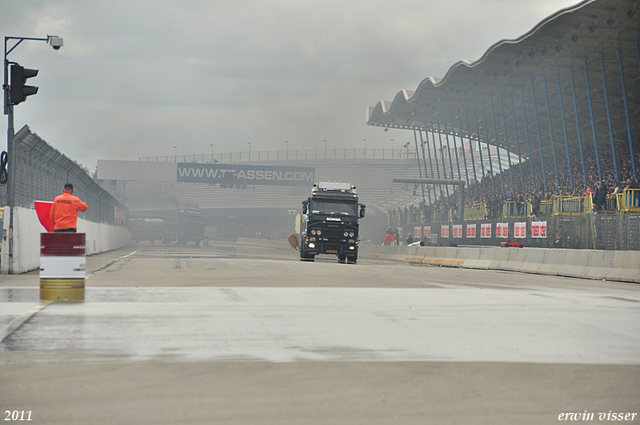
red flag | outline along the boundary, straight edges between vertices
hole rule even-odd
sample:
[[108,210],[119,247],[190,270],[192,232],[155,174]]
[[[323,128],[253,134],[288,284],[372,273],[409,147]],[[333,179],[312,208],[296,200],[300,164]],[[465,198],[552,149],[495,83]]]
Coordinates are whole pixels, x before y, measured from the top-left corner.
[[50,210],[53,202],[41,201],[35,201],[35,209],[40,222],[48,232],[54,232],[54,226],[51,222],[50,215]]

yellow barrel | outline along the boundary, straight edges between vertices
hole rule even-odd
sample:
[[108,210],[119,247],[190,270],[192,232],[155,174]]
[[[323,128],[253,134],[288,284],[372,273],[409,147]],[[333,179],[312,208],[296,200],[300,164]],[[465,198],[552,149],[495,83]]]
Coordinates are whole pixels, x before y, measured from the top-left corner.
[[46,233],[41,235],[40,278],[40,301],[84,301],[84,294],[86,271],[86,254],[85,233]]
[[85,279],[40,279],[40,300],[47,301],[84,301],[85,283]]

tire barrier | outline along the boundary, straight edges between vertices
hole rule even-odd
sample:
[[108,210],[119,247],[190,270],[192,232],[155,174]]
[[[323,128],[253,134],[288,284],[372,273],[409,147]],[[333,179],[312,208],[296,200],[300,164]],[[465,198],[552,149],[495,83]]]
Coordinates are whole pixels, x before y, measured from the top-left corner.
[[368,258],[401,262],[413,265],[456,267],[475,269],[498,270],[579,278],[618,281],[640,283],[640,251],[618,251],[524,248],[470,247],[431,247],[379,246],[362,244],[359,248],[361,258]]

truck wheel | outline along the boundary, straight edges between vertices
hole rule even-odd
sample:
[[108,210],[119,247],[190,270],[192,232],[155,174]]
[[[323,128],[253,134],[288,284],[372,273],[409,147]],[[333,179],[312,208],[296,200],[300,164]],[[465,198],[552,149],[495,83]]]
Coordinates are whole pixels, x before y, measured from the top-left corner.
[[348,257],[347,259],[347,263],[350,264],[356,264],[357,262],[357,256],[351,256],[353,257]]
[[303,246],[300,246],[300,257],[301,261],[313,261],[314,259],[314,255],[310,254],[309,254],[304,250]]
[[342,264],[344,264],[346,259],[346,256],[344,255],[338,255],[338,262]]

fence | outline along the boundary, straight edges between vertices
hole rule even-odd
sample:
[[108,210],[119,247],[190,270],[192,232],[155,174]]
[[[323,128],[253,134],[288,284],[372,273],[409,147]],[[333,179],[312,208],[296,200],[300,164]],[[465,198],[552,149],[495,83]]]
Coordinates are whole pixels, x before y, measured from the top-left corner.
[[303,160],[356,160],[411,159],[416,160],[416,149],[408,148],[382,149],[318,149],[297,149],[257,151],[222,153],[158,156],[139,157],[139,160],[145,162],[180,162],[209,163],[220,162],[224,163],[237,162],[260,161]]
[[[402,226],[410,233],[417,227],[421,228],[419,234],[432,236],[430,240],[424,240],[428,245],[451,246],[500,246],[502,242],[518,242],[529,247],[611,250],[640,250],[640,216],[623,214],[612,215],[604,214],[590,215],[549,216],[545,218],[513,218],[489,219],[476,222],[448,223],[407,223]],[[534,226],[542,226],[546,229],[536,235]]]
[[[119,202],[93,180],[82,167],[55,149],[34,133],[25,125],[19,132],[14,135],[15,164],[7,164],[15,169],[14,194],[14,207],[32,208],[35,200],[51,201],[62,192],[63,185],[67,182],[74,184],[74,194],[88,204],[89,208],[86,213],[81,213],[79,216],[90,222],[124,225],[127,208]],[[0,190],[0,205],[7,206],[7,187],[3,186]]]

